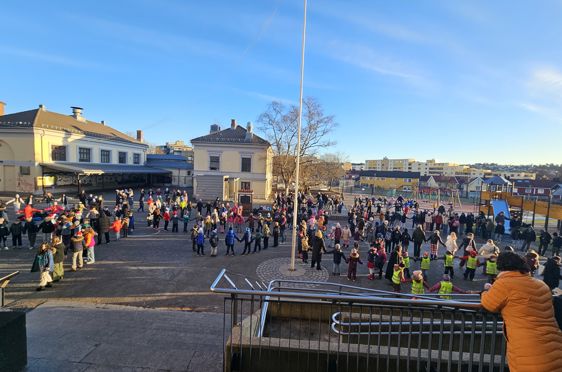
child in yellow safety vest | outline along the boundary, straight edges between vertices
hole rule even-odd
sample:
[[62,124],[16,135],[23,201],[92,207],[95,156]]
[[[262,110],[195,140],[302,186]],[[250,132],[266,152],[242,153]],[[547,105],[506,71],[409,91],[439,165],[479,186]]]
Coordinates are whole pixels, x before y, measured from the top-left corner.
[[429,255],[429,254],[427,251],[423,253],[423,259],[422,257],[420,266],[424,280],[427,280],[427,272],[430,268],[430,265],[431,261]]
[[407,251],[405,249],[402,254],[402,262],[404,266],[404,276],[406,279],[410,279],[411,278],[410,271],[410,258]]
[[497,275],[498,270],[497,269],[497,262],[496,264],[497,254],[493,254],[487,259],[486,264],[486,275],[488,276],[488,280],[489,284],[494,282]]
[[473,281],[475,274],[476,269],[478,266],[478,261],[476,257],[477,253],[476,251],[470,251],[470,253],[466,260],[466,269],[464,274],[464,278],[466,281],[469,277],[471,281]]
[[429,286],[423,277],[422,271],[418,270],[417,270],[412,273],[412,277],[411,282],[412,282],[411,293],[413,294],[422,295],[425,293],[425,289],[429,289]]
[[429,289],[429,292],[438,292],[441,299],[451,300],[452,298],[451,294],[454,292],[457,293],[471,293],[473,292],[463,290],[453,285],[450,278],[448,274],[444,274],[442,280]]
[[451,279],[454,278],[454,259],[455,257],[451,251],[446,251],[444,258],[444,274],[446,274],[450,275]]
[[392,283],[393,285],[394,291],[398,293],[401,292],[401,284],[404,280],[404,274],[403,272],[404,268],[403,264],[395,264],[393,267]]

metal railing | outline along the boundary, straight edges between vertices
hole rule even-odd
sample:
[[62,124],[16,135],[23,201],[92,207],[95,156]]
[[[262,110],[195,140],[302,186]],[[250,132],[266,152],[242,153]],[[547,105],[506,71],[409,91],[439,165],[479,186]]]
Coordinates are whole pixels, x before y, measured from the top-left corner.
[[501,329],[503,323],[499,315],[489,313],[481,308],[478,295],[455,296],[453,300],[444,300],[433,294],[416,296],[334,283],[287,280],[273,280],[267,286],[262,281],[232,274],[222,270],[211,286],[211,291],[228,295],[224,300],[223,337],[225,344],[224,371],[360,371],[502,371],[507,370],[505,363],[505,343]]
[[21,272],[17,271],[0,278],[0,307],[4,307],[5,305],[5,291],[7,286],[12,278],[16,276]]

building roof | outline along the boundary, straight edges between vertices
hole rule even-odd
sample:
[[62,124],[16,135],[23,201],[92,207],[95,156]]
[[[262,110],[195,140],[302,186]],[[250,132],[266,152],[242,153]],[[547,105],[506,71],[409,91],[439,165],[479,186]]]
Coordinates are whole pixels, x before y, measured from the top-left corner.
[[91,163],[45,163],[41,166],[48,168],[44,173],[49,173],[48,169],[70,173],[74,173],[78,174],[87,175],[116,174],[166,174],[171,173],[166,170],[140,165],[111,164]]
[[435,182],[440,183],[460,183],[458,179],[456,177],[452,176],[433,176]]
[[253,133],[247,136],[248,130],[238,125],[234,128],[230,127],[229,128],[214,132],[207,135],[195,138],[190,141],[193,143],[214,143],[243,144],[260,145],[269,147],[270,143],[264,139]]
[[429,180],[432,176],[427,176],[427,175],[425,176],[420,176],[420,182],[428,182]]
[[166,154],[147,154],[146,164],[147,166],[161,168],[171,168],[178,169],[193,170],[193,164],[188,162],[186,157],[180,155]]
[[514,185],[517,187],[533,187],[546,188],[550,189],[555,188],[558,184],[559,183],[555,181],[545,180],[530,180],[526,179],[524,180],[514,180]]
[[420,179],[420,173],[418,172],[391,171],[389,171],[363,170],[365,171],[360,171],[359,175],[362,177],[375,177],[396,178],[411,178]]
[[31,110],[0,116],[0,128],[22,128],[31,127],[62,131],[69,133],[75,133],[117,141],[146,145],[132,137],[125,134],[109,126],[99,123],[87,120],[82,121],[70,116],[48,111],[40,108]]
[[486,184],[493,185],[500,185],[502,186],[507,185],[512,185],[512,183],[505,178],[500,176],[493,176],[493,177],[485,179],[484,181]]

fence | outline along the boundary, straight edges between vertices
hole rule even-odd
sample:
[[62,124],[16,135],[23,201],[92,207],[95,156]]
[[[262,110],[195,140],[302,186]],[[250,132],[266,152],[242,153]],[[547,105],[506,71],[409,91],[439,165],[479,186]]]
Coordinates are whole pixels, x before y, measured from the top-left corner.
[[211,287],[212,292],[227,294],[224,300],[223,338],[225,344],[223,366],[225,371],[475,371],[506,371],[505,342],[501,331],[503,323],[499,315],[488,313],[480,307],[478,298],[473,295],[456,295],[453,300],[442,300],[435,294],[415,296],[333,283],[275,280],[266,285],[262,281],[245,278],[238,279],[222,270]]

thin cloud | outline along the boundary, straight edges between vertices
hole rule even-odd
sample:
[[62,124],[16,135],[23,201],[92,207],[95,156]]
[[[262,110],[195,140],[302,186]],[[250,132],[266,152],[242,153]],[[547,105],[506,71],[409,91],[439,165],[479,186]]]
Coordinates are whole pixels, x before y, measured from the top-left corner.
[[372,48],[368,46],[360,44],[353,44],[334,41],[324,48],[331,58],[344,62],[349,64],[375,73],[380,75],[398,78],[407,83],[418,86],[428,88],[434,84],[430,80],[410,68],[404,66],[398,61],[382,54],[376,51]]
[[531,87],[536,89],[537,91],[552,94],[558,97],[562,97],[562,72],[559,71],[553,68],[540,68],[532,72],[531,80],[530,83]]
[[234,88],[233,90],[236,92],[241,93],[250,97],[253,97],[266,102],[271,102],[275,101],[280,102],[286,104],[295,105],[298,103],[293,100],[288,99],[276,96],[254,91],[245,90]]
[[65,57],[61,55],[56,55],[47,53],[43,53],[25,49],[4,46],[0,46],[0,54],[23,58],[31,61],[44,63],[48,63],[72,67],[84,68],[99,67],[99,65],[91,62],[77,60]]

